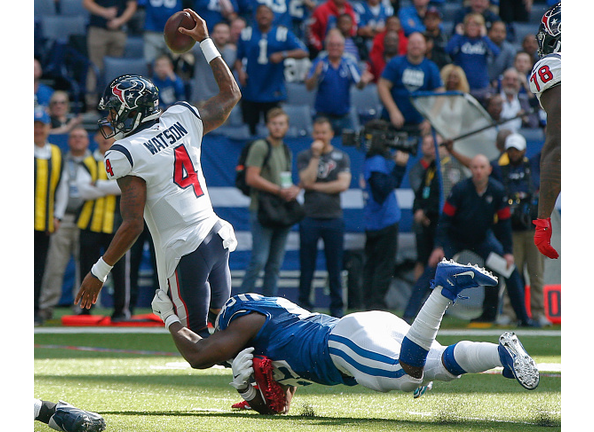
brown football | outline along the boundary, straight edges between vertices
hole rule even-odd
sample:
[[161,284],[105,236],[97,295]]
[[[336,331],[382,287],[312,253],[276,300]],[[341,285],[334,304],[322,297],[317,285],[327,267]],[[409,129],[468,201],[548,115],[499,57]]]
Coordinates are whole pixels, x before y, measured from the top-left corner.
[[195,21],[188,12],[180,11],[172,15],[167,21],[164,28],[164,39],[167,45],[172,52],[179,54],[189,51],[195,45],[195,40],[189,36],[181,34],[178,30],[179,27],[183,27],[187,29],[191,29],[195,27]]

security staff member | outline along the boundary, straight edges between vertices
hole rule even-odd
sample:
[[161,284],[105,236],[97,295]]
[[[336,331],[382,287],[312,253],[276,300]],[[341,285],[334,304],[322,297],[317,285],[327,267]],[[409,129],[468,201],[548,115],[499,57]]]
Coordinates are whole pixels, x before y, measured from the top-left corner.
[[68,190],[66,182],[61,182],[62,174],[62,155],[59,147],[47,142],[50,128],[50,117],[45,111],[39,110],[34,112],[34,245],[34,325],[41,325],[43,320],[39,313],[39,304],[42,282],[49,245],[50,235],[58,229],[60,220],[64,214],[68,198]]

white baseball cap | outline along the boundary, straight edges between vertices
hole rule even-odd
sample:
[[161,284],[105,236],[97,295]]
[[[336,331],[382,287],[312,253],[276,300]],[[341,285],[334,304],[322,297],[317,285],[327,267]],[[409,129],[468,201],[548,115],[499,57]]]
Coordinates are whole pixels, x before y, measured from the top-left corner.
[[505,143],[505,149],[514,148],[520,151],[522,151],[526,149],[526,139],[520,134],[516,133],[512,133],[506,138]]

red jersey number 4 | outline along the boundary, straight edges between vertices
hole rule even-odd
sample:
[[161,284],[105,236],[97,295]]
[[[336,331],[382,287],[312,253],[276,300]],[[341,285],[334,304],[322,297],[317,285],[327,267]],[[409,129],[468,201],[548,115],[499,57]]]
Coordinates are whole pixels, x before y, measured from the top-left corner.
[[190,187],[192,187],[196,197],[202,196],[203,192],[196,172],[194,166],[185,146],[183,144],[175,148],[174,153],[175,162],[174,163],[174,183],[183,189]]

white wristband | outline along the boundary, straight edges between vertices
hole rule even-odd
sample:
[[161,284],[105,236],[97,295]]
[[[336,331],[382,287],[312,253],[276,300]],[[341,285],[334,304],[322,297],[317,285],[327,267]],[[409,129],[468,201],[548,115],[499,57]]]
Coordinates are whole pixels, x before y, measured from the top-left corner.
[[256,395],[256,389],[252,385],[248,385],[248,389],[244,392],[239,394],[241,395],[244,400],[248,402],[254,399]]
[[216,58],[222,56],[219,52],[211,38],[207,38],[200,43],[200,47],[208,63],[209,63]]
[[168,330],[170,326],[171,325],[176,322],[181,322],[178,316],[173,314],[166,318],[165,322],[165,326]]
[[109,265],[100,257],[98,261],[95,263],[91,269],[91,273],[98,279],[102,282],[105,283],[108,275],[113,267]]

